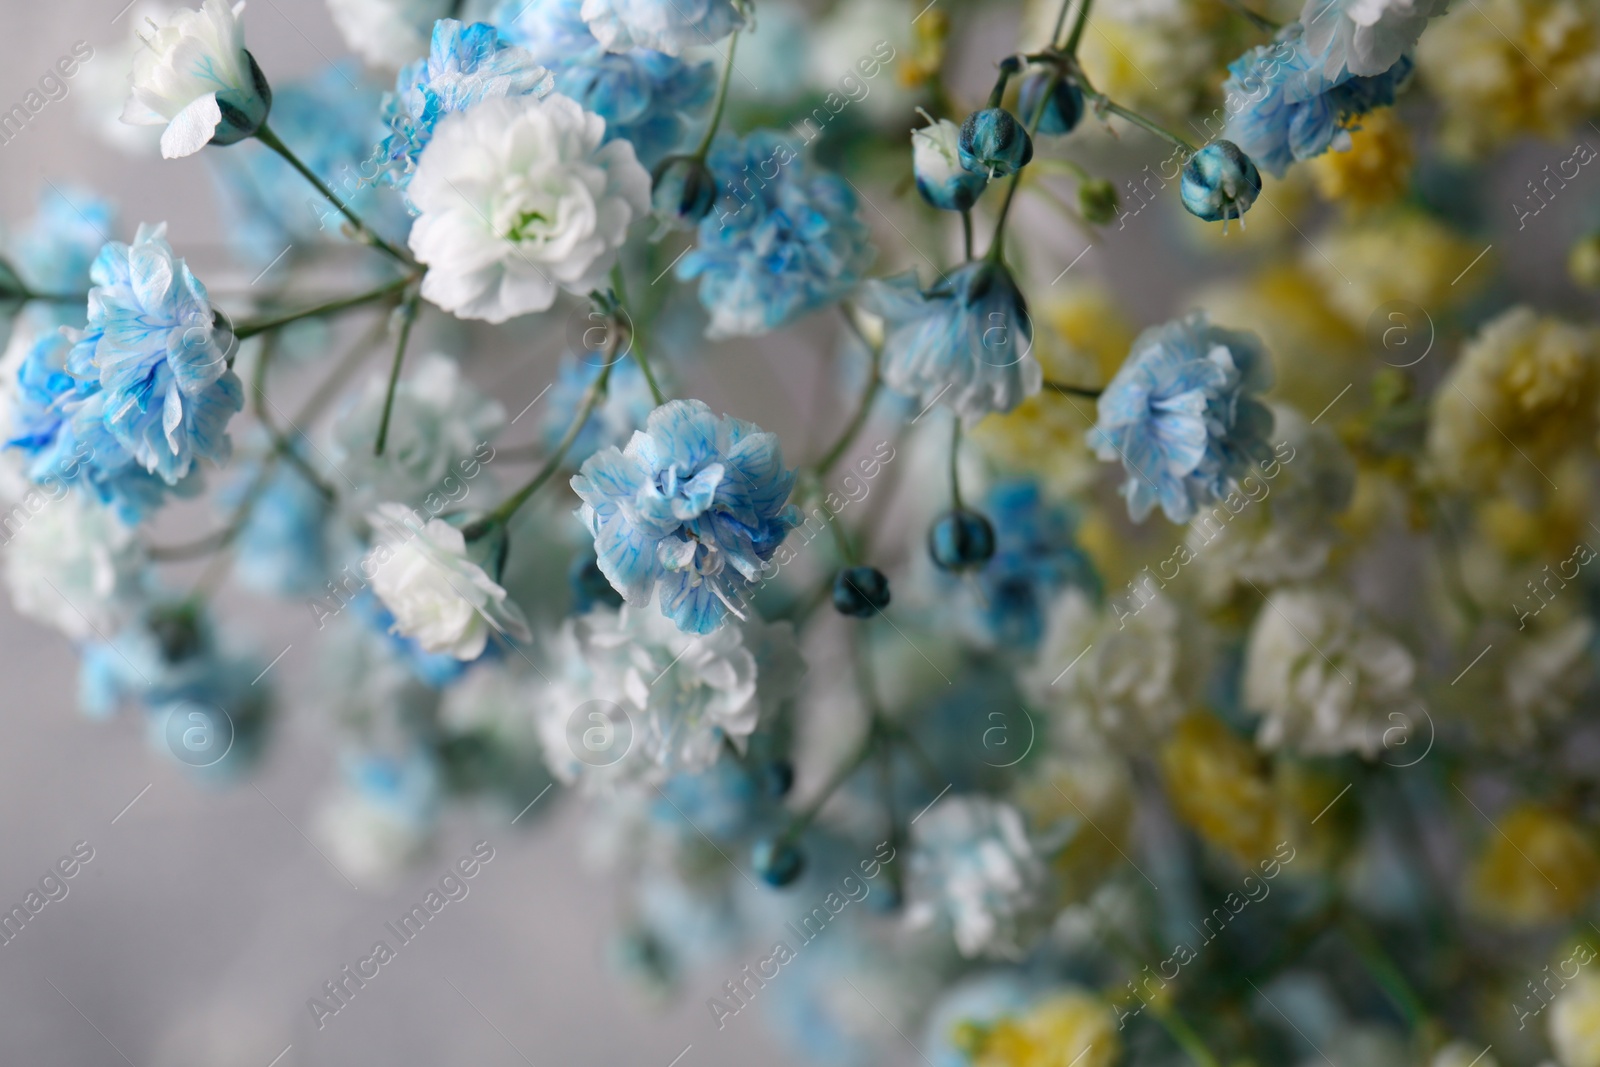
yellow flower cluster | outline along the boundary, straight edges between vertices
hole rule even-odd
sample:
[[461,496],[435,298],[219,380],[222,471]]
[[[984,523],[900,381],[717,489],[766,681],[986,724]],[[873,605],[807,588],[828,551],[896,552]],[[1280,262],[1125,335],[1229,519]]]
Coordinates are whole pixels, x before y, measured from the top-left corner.
[[[1082,439],[1097,417],[1093,399],[1064,395],[1048,387],[1007,414],[988,416],[971,433],[971,441],[1002,470],[1033,475],[1049,491],[1063,495],[1081,491],[1094,477],[1099,467]],[[1072,290],[1036,312],[1035,350],[1048,380],[1094,388],[1108,382],[1127,354],[1134,336],[1131,327],[1103,289],[1088,286]]]
[[1568,917],[1578,912],[1600,886],[1600,855],[1583,831],[1563,814],[1526,802],[1512,809],[1495,823],[1497,832],[1487,839],[1487,847],[1476,863],[1471,880],[1471,895],[1475,908],[1485,915],[1515,925],[1533,924]]
[[1322,198],[1356,210],[1365,210],[1389,205],[1401,197],[1409,187],[1413,161],[1410,132],[1393,108],[1382,108],[1362,117],[1358,126],[1351,129],[1351,144],[1349,150],[1326,152],[1307,163],[1318,191]]
[[1573,128],[1600,108],[1600,7],[1591,0],[1478,0],[1453,6],[1447,14],[1434,22],[1420,40],[1415,56],[1421,76],[1444,110],[1443,144],[1460,154],[1479,155],[1527,132],[1553,138]]
[[1474,262],[1483,248],[1463,240],[1438,221],[1415,211],[1396,211],[1372,215],[1355,224],[1337,227],[1318,236],[1303,258],[1308,269],[1324,283],[1331,303],[1353,328],[1364,329],[1374,312],[1387,301],[1407,300],[1421,307],[1436,322],[1471,297],[1490,275],[1492,254]]
[[1547,484],[1550,470],[1573,448],[1593,449],[1600,398],[1600,330],[1572,325],[1518,306],[1487,323],[1466,348],[1435,396],[1428,446],[1437,475],[1449,485],[1485,489],[1524,485],[1537,489]]
[[1160,757],[1170,799],[1179,817],[1211,844],[1235,857],[1242,865],[1251,866],[1273,853],[1275,846],[1288,838],[1290,826],[1262,757],[1251,745],[1236,736],[1216,716],[1202,712],[1185,717],[1162,747]]
[[1111,1067],[1120,1056],[1120,1044],[1111,1008],[1099,998],[1081,990],[1070,989],[1040,1001],[1020,1017],[1003,1019],[986,1029],[971,1028],[965,1036],[974,1067]]

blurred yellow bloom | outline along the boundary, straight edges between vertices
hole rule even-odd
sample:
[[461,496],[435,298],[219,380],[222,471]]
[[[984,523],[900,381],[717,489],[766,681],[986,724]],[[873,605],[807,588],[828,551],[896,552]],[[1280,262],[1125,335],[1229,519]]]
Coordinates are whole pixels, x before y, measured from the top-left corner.
[[[1022,788],[1018,801],[1030,826],[1043,828],[1046,837],[1055,826],[1078,825],[1078,831],[1054,855],[1050,864],[1062,883],[1062,902],[1086,898],[1113,868],[1125,862],[1124,851],[1133,817],[1131,785],[1124,762],[1108,750],[1097,750],[1079,745],[1070,751],[1053,756],[1037,780]],[[1042,721],[1037,724],[1041,733],[1048,728]]]
[[1510,810],[1496,822],[1496,832],[1488,838],[1486,849],[1476,862],[1471,881],[1471,897],[1476,908],[1484,914],[1510,924],[1532,924],[1564,918],[1579,912],[1600,885],[1600,856],[1582,829],[1561,814],[1526,802]]
[[1550,470],[1572,449],[1594,449],[1600,395],[1600,330],[1572,325],[1518,306],[1490,321],[1464,348],[1461,357],[1435,395],[1428,445],[1437,474],[1449,484],[1485,489],[1498,488],[1507,483],[1546,486]]
[[1551,1045],[1562,1067],[1600,1067],[1600,977],[1590,973],[1582,973],[1557,995],[1548,1013],[1548,1028]]
[[1341,203],[1355,209],[1367,209],[1387,205],[1398,199],[1409,188],[1413,159],[1409,129],[1392,108],[1381,108],[1362,117],[1357,128],[1351,129],[1351,147],[1346,151],[1329,151],[1309,161],[1308,165],[1318,192],[1324,199]]
[[[1003,470],[1033,475],[1051,492],[1063,495],[1079,492],[1091,482],[1100,468],[1082,439],[1097,417],[1093,399],[1064,395],[1048,387],[1007,414],[993,414],[979,423],[970,436],[974,444]],[[1096,388],[1108,382],[1127,354],[1135,334],[1104,289],[1088,286],[1072,290],[1036,310],[1035,352],[1048,380]]]
[[1436,324],[1454,307],[1469,300],[1490,274],[1493,254],[1473,263],[1483,248],[1460,238],[1438,221],[1418,212],[1399,210],[1366,217],[1357,224],[1340,226],[1319,234],[1304,255],[1303,263],[1325,285],[1331,303],[1355,329],[1365,330],[1374,312],[1391,300],[1407,300],[1419,306]]
[[1443,141],[1446,147],[1461,154],[1481,154],[1526,132],[1554,138],[1578,125],[1600,107],[1600,7],[1591,0],[1478,0],[1455,5],[1424,32],[1415,54],[1420,74],[1444,110]]
[[1259,753],[1212,714],[1199,711],[1184,718],[1161,748],[1160,758],[1169,796],[1179,817],[1213,845],[1231,854],[1243,865],[1249,867],[1272,855],[1276,845],[1287,839],[1288,822]]
[[1112,1067],[1121,1053],[1112,1010],[1103,1000],[1084,991],[1070,990],[1044,999],[1019,1018],[1001,1020],[979,1038],[972,1062],[975,1067]]

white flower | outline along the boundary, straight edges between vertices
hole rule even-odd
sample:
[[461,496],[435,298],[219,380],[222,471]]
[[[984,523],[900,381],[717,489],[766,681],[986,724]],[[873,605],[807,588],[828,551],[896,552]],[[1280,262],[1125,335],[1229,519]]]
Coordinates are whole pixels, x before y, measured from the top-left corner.
[[409,196],[420,214],[410,234],[410,248],[429,268],[421,289],[426,299],[459,316],[499,323],[517,315],[549,309],[561,288],[583,295],[601,285],[615,262],[630,223],[650,211],[650,179],[625,139],[603,144],[605,121],[563,95],[490,99],[441,120],[409,186]]
[[329,13],[348,46],[368,64],[377,67],[397,69],[428,53],[432,30],[436,21],[450,16],[452,5],[448,0],[328,0]]
[[1499,1061],[1486,1049],[1480,1050],[1468,1042],[1456,1040],[1439,1049],[1432,1060],[1431,1067],[1499,1067]]
[[1449,0],[1306,0],[1301,16],[1306,47],[1314,55],[1326,55],[1324,72],[1328,78],[1338,78],[1344,69],[1357,76],[1370,76],[1384,73],[1417,42],[1429,19],[1443,13]]
[[744,25],[745,19],[730,0],[583,0],[581,15],[594,35],[609,52],[622,52],[632,48],[645,48],[675,56],[687,48],[712,45]]
[[602,607],[566,621],[552,645],[553,679],[537,702],[535,711],[550,768],[566,783],[584,776],[606,781],[644,778],[657,781],[675,773],[705,771],[720,757],[725,739],[741,749],[762,718],[795,693],[804,670],[791,626],[753,621],[723,626],[704,636],[685,633],[660,612],[623,607],[619,612]]
[[949,917],[957,946],[964,956],[990,955],[1017,956],[1022,952],[1021,935],[1030,911],[1040,902],[1047,871],[1028,840],[1021,814],[1011,806],[986,797],[951,796],[922,815],[912,827],[908,921],[913,925],[926,925],[940,915]]
[[1412,692],[1417,666],[1404,645],[1362,620],[1354,603],[1339,593],[1301,588],[1275,590],[1260,610],[1249,637],[1243,672],[1244,706],[1265,716],[1257,733],[1257,743],[1268,750],[1287,746],[1304,755],[1333,755],[1354,751],[1371,758],[1384,747],[1386,732],[1419,728],[1420,702]]
[[258,68],[244,48],[243,33],[237,18],[245,6],[242,2],[230,8],[225,0],[206,0],[199,11],[181,10],[162,23],[148,20],[149,34],[140,34],[145,46],[134,53],[131,90],[121,121],[135,125],[166,125],[161,141],[162,155],[170,159],[190,155],[212,142],[228,145],[253,134],[265,120],[271,96]]
[[396,389],[384,454],[376,456],[374,446],[388,390],[386,373],[370,379],[359,399],[335,422],[328,451],[332,467],[356,486],[352,506],[363,513],[383,500],[426,505],[433,514],[460,506],[466,495],[480,490],[482,468],[494,459],[491,443],[507,423],[504,407],[474,387],[462,374],[454,358],[433,353],[418,362]]
[[1547,1025],[1550,1043],[1562,1067],[1600,1067],[1600,977],[1584,972],[1558,992],[1550,1008]]
[[1101,612],[1081,589],[1069,588],[1052,603],[1038,658],[1022,679],[1025,691],[1035,703],[1060,710],[1067,728],[1127,746],[1141,746],[1160,735],[1188,709],[1181,683],[1199,673],[1184,662],[1185,646],[1179,637],[1179,614],[1174,604],[1159,592],[1150,579],[1119,596],[1110,596],[1111,609]]
[[133,531],[122,525],[109,510],[54,481],[55,497],[34,486],[0,515],[0,533],[8,547],[5,575],[13,603],[18,612],[53,626],[73,639],[106,639],[128,619],[137,600],[143,556]]
[[1496,718],[1497,728],[1520,740],[1531,740],[1540,725],[1565,719],[1594,677],[1589,651],[1595,630],[1594,624],[1588,617],[1578,616],[1533,634],[1508,657],[1502,682],[1505,706]]
[[415,513],[401,504],[380,504],[370,519],[378,542],[362,565],[363,573],[370,574],[373,591],[395,617],[394,631],[416,640],[424,650],[470,661],[482,655],[491,630],[525,641],[531,636],[522,613],[482,568],[468,558],[463,531],[437,518],[422,524]]

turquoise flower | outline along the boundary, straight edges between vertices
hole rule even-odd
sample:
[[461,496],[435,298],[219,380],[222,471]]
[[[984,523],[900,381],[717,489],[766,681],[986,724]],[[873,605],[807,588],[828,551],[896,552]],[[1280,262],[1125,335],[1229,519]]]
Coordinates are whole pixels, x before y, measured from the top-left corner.
[[600,569],[629,604],[644,605],[659,591],[662,612],[686,632],[710,633],[731,613],[744,617],[736,602],[800,518],[796,508],[786,504],[796,478],[793,471],[785,470],[777,437],[743,421],[714,414],[704,402],[675,400],[656,409],[623,451],[608,447],[591,456],[570,483],[584,503],[578,515],[594,538]]
[[699,246],[680,261],[676,273],[680,279],[702,278],[698,297],[711,316],[706,336],[715,338],[766,333],[810,311],[842,298],[855,287],[873,257],[868,228],[857,215],[857,198],[847,182],[831,174],[813,175],[782,135],[761,129],[741,141],[727,135],[719,135],[708,158],[722,193],[715,208],[699,225]]
[[225,425],[243,406],[242,384],[229,367],[224,335],[218,330],[206,290],[165,240],[165,224],[153,227],[141,225],[132,245],[114,242],[103,247],[92,268],[87,330],[77,332],[64,369],[81,384],[97,380],[99,388],[75,413],[74,428],[81,439],[94,438],[84,420],[98,415],[108,433],[140,466],[176,486],[202,457],[223,464],[232,452]]
[[1102,460],[1120,459],[1128,475],[1123,491],[1133,521],[1143,521],[1158,503],[1171,522],[1187,523],[1201,505],[1223,498],[1252,461],[1271,459],[1272,412],[1256,397],[1272,385],[1273,373],[1267,354],[1256,336],[1211,325],[1200,311],[1184,318],[1148,329],[1136,339],[1129,356],[1098,401],[1098,422],[1087,439]]
[[406,66],[398,75],[395,92],[385,95],[383,117],[391,132],[379,147],[378,159],[389,168],[388,176],[396,185],[406,186],[442,117],[488,99],[533,95],[543,97],[553,88],[549,73],[527,50],[505,43],[495,27],[481,22],[468,25],[453,19],[441,19],[434,25],[430,55]]
[[893,391],[915,398],[925,406],[941,402],[970,423],[993,411],[1008,412],[1042,387],[1043,371],[1032,351],[1032,326],[1025,300],[1003,264],[984,261],[964,264],[930,289],[921,290],[914,272],[866,284],[862,294],[862,306],[884,318],[886,331],[881,370],[885,382]]
[[48,295],[61,295],[82,292],[90,286],[89,270],[106,236],[115,227],[115,209],[109,202],[88,191],[69,186],[59,192],[54,188],[40,194],[36,216],[9,241],[12,252],[11,261],[31,291]]
[[1326,54],[1310,48],[1297,22],[1281,30],[1277,43],[1252,49],[1229,66],[1230,76],[1224,87],[1229,118],[1223,133],[1258,166],[1281,178],[1291,163],[1316,157],[1332,147],[1343,150],[1349,147],[1348,120],[1392,103],[1411,70],[1413,61],[1403,55],[1382,74],[1360,78],[1345,71],[1333,79],[1325,74]]
[[689,63],[650,48],[631,48],[624,51],[607,51],[589,31],[581,16],[582,0],[511,0],[502,4],[495,18],[505,39],[522,48],[553,73],[555,91],[572,98],[607,121],[606,140],[625,139],[631,143],[641,164],[651,170],[683,141],[690,117],[709,106],[716,82],[712,63]]

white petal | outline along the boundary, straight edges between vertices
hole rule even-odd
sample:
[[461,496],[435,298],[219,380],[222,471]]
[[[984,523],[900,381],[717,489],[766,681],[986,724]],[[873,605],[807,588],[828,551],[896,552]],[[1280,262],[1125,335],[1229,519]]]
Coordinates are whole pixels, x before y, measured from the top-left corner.
[[181,158],[199,151],[210,141],[221,120],[220,108],[214,91],[196,99],[184,108],[168,125],[161,138],[162,156],[168,159]]

